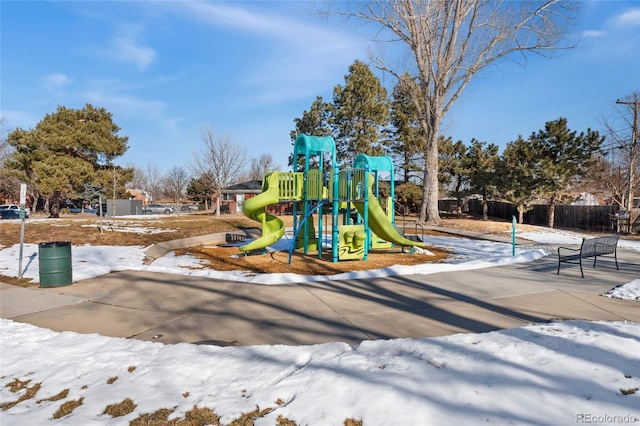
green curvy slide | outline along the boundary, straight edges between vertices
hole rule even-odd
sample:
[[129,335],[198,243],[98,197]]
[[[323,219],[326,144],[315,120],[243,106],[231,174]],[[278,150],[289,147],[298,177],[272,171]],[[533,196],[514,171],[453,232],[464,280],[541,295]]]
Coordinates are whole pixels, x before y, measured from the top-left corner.
[[245,201],[243,205],[243,213],[251,219],[262,223],[262,236],[238,248],[245,252],[264,248],[280,240],[284,234],[285,230],[284,222],[279,218],[265,212],[265,206],[272,204],[277,204],[279,201],[279,176],[277,170],[264,177],[263,184],[262,193]]
[[[369,188],[368,205],[368,224],[370,229],[379,237],[385,240],[401,246],[412,246],[425,247],[424,243],[410,240],[399,234],[389,220],[372,191],[371,184]],[[360,215],[364,216],[364,202],[355,202],[354,205],[360,214]],[[373,184],[373,178],[368,180]]]

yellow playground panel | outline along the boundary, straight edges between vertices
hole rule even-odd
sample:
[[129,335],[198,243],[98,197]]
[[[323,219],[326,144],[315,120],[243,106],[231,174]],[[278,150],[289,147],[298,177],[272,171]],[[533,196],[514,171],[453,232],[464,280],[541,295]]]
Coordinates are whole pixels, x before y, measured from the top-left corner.
[[356,259],[360,260],[364,259],[366,236],[364,225],[341,225],[339,228],[339,245],[338,250],[339,260],[351,260]]

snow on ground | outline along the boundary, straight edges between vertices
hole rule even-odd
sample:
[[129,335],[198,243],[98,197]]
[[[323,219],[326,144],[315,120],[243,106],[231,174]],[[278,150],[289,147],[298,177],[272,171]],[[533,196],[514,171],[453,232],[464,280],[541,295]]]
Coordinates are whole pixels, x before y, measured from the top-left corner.
[[616,287],[604,295],[608,297],[630,300],[640,301],[640,279],[638,279],[624,285]]
[[[366,341],[354,347],[341,343],[301,346],[216,347],[187,344],[172,345],[66,332],[61,333],[0,319],[2,370],[0,395],[3,405],[18,400],[27,389],[13,393],[6,384],[29,380],[28,387],[40,386],[37,394],[0,413],[1,425],[47,425],[64,402],[82,400],[82,405],[56,423],[74,425],[123,425],[146,413],[175,408],[170,418],[183,418],[194,406],[211,408],[225,425],[257,408],[273,410],[254,423],[258,425],[276,425],[279,415],[300,425],[342,425],[346,419],[361,420],[364,425],[438,425],[517,424],[554,425],[592,423],[640,423],[640,323],[567,321],[541,324],[481,334],[461,334],[437,338]],[[131,414],[114,418],[104,412],[108,405],[121,403],[127,397],[137,406]],[[58,401],[47,400],[67,389],[69,394]]]
[[[488,241],[454,237],[426,236],[425,244],[443,247],[451,251],[452,255],[447,261],[438,263],[428,263],[410,266],[398,265],[381,269],[338,274],[309,276],[296,274],[257,274],[245,271],[217,271],[203,267],[200,260],[192,256],[177,256],[172,252],[148,265],[143,264],[145,247],[137,246],[95,246],[85,245],[72,247],[72,266],[74,282],[106,274],[112,271],[133,270],[144,270],[163,273],[180,274],[272,285],[323,280],[366,278],[416,274],[427,274],[460,270],[469,270],[509,264],[533,261],[550,253],[550,251],[542,248],[517,248],[516,256],[512,256],[512,245]],[[540,232],[524,232],[517,235],[532,241],[547,244],[580,244],[582,235],[565,231],[550,231],[546,229]],[[32,279],[34,283],[39,281],[38,244],[25,244],[23,248],[23,277]],[[18,275],[19,244],[0,249],[0,274],[14,277]],[[630,249],[640,251],[640,241],[625,241],[621,240],[618,245]],[[272,250],[288,250],[289,240],[285,237],[271,247]],[[615,295],[626,295],[624,291],[618,291]],[[129,229],[126,232],[136,232]]]
[[[347,418],[361,420],[364,425],[390,425],[530,424],[547,425],[594,423],[607,424],[640,423],[640,323],[571,321],[540,324],[482,334],[461,334],[437,338],[366,341],[354,347],[339,342],[308,346],[279,346],[223,347],[184,344],[172,345],[67,332],[61,333],[2,319],[0,323],[0,356],[2,360],[0,379],[1,425],[49,424],[62,403],[81,400],[81,405],[58,421],[62,424],[105,425],[127,424],[140,415],[162,409],[175,409],[169,418],[183,418],[194,406],[211,408],[225,425],[257,408],[273,410],[254,422],[258,425],[276,425],[279,415],[300,425],[342,425]],[[73,246],[72,260],[75,281],[104,274],[112,270],[144,269],[274,284],[319,278],[276,274],[262,276],[189,269],[201,266],[194,257],[168,255],[148,266],[143,265],[144,247]],[[511,245],[439,236],[428,242],[448,248],[455,253],[450,262],[393,268],[363,273],[341,274],[335,278],[434,272],[485,267],[532,260],[549,253],[541,249],[518,249],[517,257],[511,257]],[[580,236],[551,232],[519,234],[535,242],[580,244]],[[0,274],[12,276],[17,275],[18,245],[0,249]],[[24,276],[38,280],[37,245],[27,244],[24,251]],[[611,290],[607,296],[640,301],[640,279]],[[107,405],[119,403],[129,397],[137,407],[129,415],[113,418],[104,412]],[[12,392],[10,384],[16,385],[29,380],[23,389]],[[39,389],[35,396],[27,399],[27,388]],[[67,389],[68,394],[55,401],[52,397]],[[640,245],[630,244],[629,248],[640,251]]]

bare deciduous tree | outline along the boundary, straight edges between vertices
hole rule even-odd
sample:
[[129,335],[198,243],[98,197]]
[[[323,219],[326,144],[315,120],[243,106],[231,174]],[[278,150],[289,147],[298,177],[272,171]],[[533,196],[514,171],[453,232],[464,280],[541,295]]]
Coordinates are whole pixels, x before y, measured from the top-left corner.
[[183,195],[188,184],[189,178],[187,171],[183,167],[177,166],[171,169],[165,176],[165,192],[173,197],[175,203],[179,203]]
[[271,154],[261,154],[260,157],[252,159],[248,177],[251,180],[262,180],[265,175],[277,169],[278,166],[275,163]]
[[162,191],[162,175],[157,166],[153,164],[149,163],[146,169],[143,173],[143,179],[144,185],[142,189],[146,192],[147,196],[152,200],[150,201],[156,202],[161,197]]
[[[417,83],[411,95],[426,139],[424,155],[425,165],[420,220],[433,224],[439,221],[438,202],[438,136],[444,118],[472,80],[480,71],[502,60],[512,59],[526,64],[527,53],[548,54],[561,48],[572,47],[570,43],[562,46],[568,26],[574,15],[575,2],[563,0],[519,1],[495,0],[376,0],[365,3],[349,2],[350,9],[332,13],[373,23],[380,27],[375,40],[385,42],[401,42],[409,51],[409,63],[406,67]],[[381,69],[399,78],[406,69],[394,69],[386,64],[383,58],[372,58]]]
[[2,115],[0,118],[0,169],[2,169],[2,164],[6,156],[8,155],[10,146],[7,139],[8,130],[6,126],[8,121],[6,115]]
[[244,175],[246,160],[246,154],[243,148],[233,143],[232,139],[228,136],[220,136],[210,127],[205,127],[201,133],[201,139],[204,144],[203,150],[194,153],[193,160],[191,167],[194,176],[210,175],[212,178],[213,192],[217,194],[217,199],[216,214],[220,215],[220,202],[222,194],[222,190],[226,187],[238,181],[240,177]]

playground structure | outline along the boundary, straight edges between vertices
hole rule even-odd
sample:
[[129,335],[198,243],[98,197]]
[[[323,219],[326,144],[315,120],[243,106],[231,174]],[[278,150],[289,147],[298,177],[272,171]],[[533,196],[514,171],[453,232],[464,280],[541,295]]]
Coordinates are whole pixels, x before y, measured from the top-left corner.
[[[265,208],[269,205],[292,201],[294,235],[289,252],[289,263],[294,249],[302,249],[306,255],[311,251],[317,251],[318,257],[322,257],[323,223],[325,212],[331,214],[331,239],[332,261],[351,259],[367,259],[369,250],[377,248],[390,248],[396,245],[404,247],[424,247],[423,242],[406,238],[394,228],[394,176],[393,163],[388,156],[370,156],[361,154],[356,157],[352,168],[340,170],[337,165],[335,143],[332,137],[309,136],[302,134],[295,140],[293,162],[295,172],[272,172],[264,177],[262,193],[245,201],[242,209],[246,216],[262,224],[262,236],[240,247],[245,253],[263,249],[280,240],[285,235],[285,225],[281,219],[266,212]],[[385,209],[380,201],[379,172],[390,173],[390,195],[383,201]],[[317,218],[317,229],[314,223],[314,213]]]

